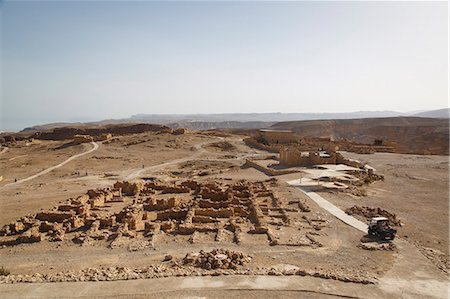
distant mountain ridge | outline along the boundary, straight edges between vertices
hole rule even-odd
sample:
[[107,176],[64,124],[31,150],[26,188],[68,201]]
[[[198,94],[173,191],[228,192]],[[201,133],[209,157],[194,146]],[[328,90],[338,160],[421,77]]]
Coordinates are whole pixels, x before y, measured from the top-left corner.
[[109,119],[93,122],[79,123],[52,123],[25,128],[23,131],[39,131],[72,125],[81,126],[139,123],[156,124],[165,125],[174,128],[184,127],[195,130],[220,129],[251,129],[268,127],[278,122],[314,120],[352,119],[373,118],[398,117],[412,116],[419,117],[444,118],[449,118],[449,109],[445,108],[436,110],[406,113],[393,111],[363,111],[343,113],[243,113],[189,114],[139,114],[123,119]]
[[447,118],[448,120],[450,113],[450,108],[446,108],[442,109],[434,110],[422,112],[414,114],[413,116],[423,117],[436,118]]
[[329,138],[333,140],[337,140],[346,139],[355,142],[373,144],[375,140],[382,140],[387,142],[396,144],[397,151],[401,153],[433,154],[440,155],[449,155],[449,123],[448,119],[419,117],[414,117],[367,118],[361,119],[310,120],[281,122],[274,124],[269,128],[279,130],[290,130],[303,137],[316,137]]
[[131,116],[130,119],[136,121],[151,121],[164,123],[183,122],[272,122],[291,121],[304,120],[327,119],[343,119],[362,118],[389,117],[404,116],[408,114],[392,111],[357,111],[359,112],[339,113],[234,113],[212,114],[171,114],[167,115],[155,114],[139,114]]

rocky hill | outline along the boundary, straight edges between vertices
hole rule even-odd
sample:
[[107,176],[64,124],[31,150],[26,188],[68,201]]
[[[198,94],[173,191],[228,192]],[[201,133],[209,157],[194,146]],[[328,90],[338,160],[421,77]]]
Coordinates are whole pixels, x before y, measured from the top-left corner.
[[449,123],[448,119],[444,119],[417,117],[394,117],[392,118],[378,118],[335,120],[319,120],[303,121],[283,122],[277,123],[271,126],[272,129],[291,130],[304,137],[322,137],[331,138],[334,140],[346,139],[351,141],[363,143],[372,143],[377,139],[390,142],[395,142],[397,146],[397,151],[403,153],[432,154],[445,155],[449,155]]
[[110,133],[114,135],[124,135],[148,132],[172,132],[172,129],[164,125],[146,124],[121,124],[119,125],[89,126],[85,125],[75,126],[58,127],[51,129],[40,131],[33,130],[18,132],[20,133],[4,134],[0,135],[0,138],[5,141],[19,140],[23,139],[32,138],[46,140],[59,140],[72,139],[74,135],[80,134],[81,135],[85,135],[97,136]]
[[435,110],[429,111],[427,111],[415,114],[413,116],[423,117],[438,118],[446,118],[448,119],[450,115],[450,108],[446,108],[442,109]]

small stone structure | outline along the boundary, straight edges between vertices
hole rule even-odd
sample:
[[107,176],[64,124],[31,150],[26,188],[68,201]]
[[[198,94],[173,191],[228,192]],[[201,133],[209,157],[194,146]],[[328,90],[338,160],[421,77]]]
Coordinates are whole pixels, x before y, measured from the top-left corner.
[[330,148],[326,150],[322,150],[312,151],[305,153],[294,147],[285,147],[280,150],[280,164],[286,166],[293,167],[297,166],[302,167],[308,167],[316,165],[329,164],[343,164],[354,167],[359,168],[364,167],[361,163],[357,161],[344,158],[341,154],[336,152],[334,149]]
[[263,140],[270,144],[279,144],[296,143],[299,139],[299,137],[289,130],[275,130],[263,129],[259,131],[260,137]]
[[89,135],[74,135],[73,138],[73,142],[77,144],[86,143],[92,142],[93,141],[93,137]]
[[372,144],[365,144],[353,142],[345,139],[339,140],[333,140],[327,137],[302,137],[290,131],[284,130],[260,130],[257,136],[245,138],[244,141],[248,146],[275,153],[278,153],[283,147],[290,146],[295,146],[298,150],[305,151],[314,151],[318,148],[334,148],[333,151],[337,150],[353,152],[363,154],[372,154],[376,152],[396,152],[396,146],[394,142],[388,142],[376,139]]
[[178,129],[174,129],[172,132],[173,135],[182,135],[186,133],[186,129],[184,128],[176,128]]
[[110,133],[104,133],[102,134],[94,137],[95,142],[96,141],[107,141],[112,139],[112,134]]

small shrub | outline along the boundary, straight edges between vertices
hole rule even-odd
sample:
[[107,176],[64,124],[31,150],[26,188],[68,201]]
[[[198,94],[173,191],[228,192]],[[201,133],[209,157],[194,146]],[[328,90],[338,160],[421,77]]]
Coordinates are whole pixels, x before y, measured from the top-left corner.
[[10,271],[2,266],[0,268],[0,276],[8,276],[10,273]]

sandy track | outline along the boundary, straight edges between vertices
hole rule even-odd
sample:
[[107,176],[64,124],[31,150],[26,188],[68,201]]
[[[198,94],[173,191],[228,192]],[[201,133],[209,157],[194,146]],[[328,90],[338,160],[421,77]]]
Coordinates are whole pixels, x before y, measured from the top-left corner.
[[2,187],[3,188],[16,186],[25,182],[46,174],[66,164],[75,159],[88,154],[98,149],[99,145],[95,142],[90,142],[93,146],[92,148],[82,153],[74,155],[70,157],[64,161],[58,164],[48,168],[36,174],[23,179],[16,181],[18,182],[10,183]]
[[201,155],[202,154],[207,152],[203,147],[203,146],[217,141],[209,141],[211,142],[206,142],[198,144],[194,146],[197,151],[193,154],[190,156],[183,158],[172,160],[168,162],[163,163],[147,167],[140,169],[135,170],[131,173],[125,177],[125,180],[131,180],[136,178],[142,174],[144,172],[145,172],[153,170],[157,170],[167,166],[184,162],[191,160]]
[[[123,179],[128,180],[132,180],[137,178],[143,173],[150,171],[158,170],[167,166],[177,164],[194,160],[203,154],[208,153],[208,151],[204,149],[204,146],[217,142],[217,140],[213,140],[215,141],[211,141],[200,143],[193,146],[197,151],[191,155],[187,157],[173,160],[159,164],[139,169],[134,170]],[[249,154],[234,158],[234,160],[239,160],[260,155],[259,152],[255,154]],[[228,161],[232,159],[219,159],[209,158],[206,160],[213,161]],[[223,140],[226,138],[218,137],[218,140]]]
[[[380,279],[378,286],[380,290],[400,298],[448,298],[450,287],[449,279],[444,275],[412,245],[398,237],[394,242],[399,250],[395,264],[388,272],[385,276]],[[286,183],[297,188],[305,194],[322,208],[345,223],[367,234],[368,226],[364,223],[349,215],[316,193],[311,191],[306,187],[302,187],[299,180],[293,180]]]
[[287,183],[292,186],[296,187],[322,208],[329,212],[331,214],[345,223],[367,234],[368,229],[368,225],[347,214],[343,211],[318,194],[310,190],[306,187],[301,187],[299,180],[294,180],[292,181],[288,181]]
[[387,295],[372,285],[365,285],[329,280],[324,280],[320,278],[295,276],[284,277],[276,276],[238,276],[200,277],[172,277],[166,278],[103,282],[50,283],[0,285],[0,298],[115,298],[227,298],[231,297],[242,298],[257,298],[261,297],[274,298],[304,298],[338,298],[342,297],[349,298],[375,298],[381,294],[382,297]]

